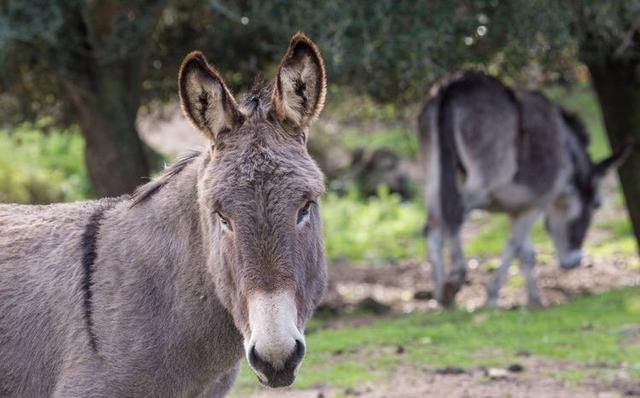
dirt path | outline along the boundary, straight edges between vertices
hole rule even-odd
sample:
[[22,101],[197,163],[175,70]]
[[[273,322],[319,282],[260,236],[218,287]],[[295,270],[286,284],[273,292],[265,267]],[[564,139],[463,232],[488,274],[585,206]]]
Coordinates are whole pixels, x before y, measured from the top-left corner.
[[[247,396],[253,398],[320,398],[343,397],[382,398],[424,398],[429,397],[462,398],[616,398],[640,396],[640,381],[631,379],[627,369],[611,369],[604,366],[598,368],[581,366],[565,361],[529,357],[519,359],[518,364],[523,368],[516,372],[500,369],[488,369],[480,368],[465,371],[461,369],[410,368],[400,368],[390,377],[381,381],[344,389],[333,389],[321,386],[313,389],[303,390],[286,389],[282,390],[271,390],[257,386],[255,392]],[[577,381],[571,380],[571,375],[578,373],[585,374],[585,379]]]

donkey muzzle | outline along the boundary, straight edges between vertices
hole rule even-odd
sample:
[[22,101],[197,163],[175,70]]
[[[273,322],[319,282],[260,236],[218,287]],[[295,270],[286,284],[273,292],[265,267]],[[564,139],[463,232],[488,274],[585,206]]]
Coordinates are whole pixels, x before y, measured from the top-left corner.
[[567,255],[561,259],[560,264],[561,268],[565,270],[571,270],[580,266],[582,258],[582,252],[579,250],[573,250]]
[[248,299],[250,337],[245,343],[246,358],[262,384],[272,387],[289,386],[294,380],[305,353],[304,337],[297,325],[297,310],[293,293],[288,291],[279,292],[255,292]]
[[298,367],[304,357],[305,349],[305,345],[300,340],[296,340],[295,349],[286,360],[280,369],[276,368],[273,364],[261,358],[253,345],[250,350],[248,356],[249,363],[257,375],[259,381],[263,384],[270,387],[282,387],[291,385],[295,379]]

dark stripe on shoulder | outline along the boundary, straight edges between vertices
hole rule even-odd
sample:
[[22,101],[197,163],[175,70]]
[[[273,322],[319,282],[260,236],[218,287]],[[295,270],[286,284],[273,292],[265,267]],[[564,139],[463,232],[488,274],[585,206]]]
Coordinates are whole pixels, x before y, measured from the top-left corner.
[[95,211],[91,215],[83,233],[81,242],[82,248],[82,257],[83,277],[81,286],[84,294],[84,299],[83,303],[85,320],[89,337],[89,341],[92,349],[97,353],[97,341],[95,333],[93,329],[93,320],[92,291],[94,266],[97,258],[97,244],[100,225],[104,217],[105,212],[114,206],[116,202],[115,200],[101,203]]

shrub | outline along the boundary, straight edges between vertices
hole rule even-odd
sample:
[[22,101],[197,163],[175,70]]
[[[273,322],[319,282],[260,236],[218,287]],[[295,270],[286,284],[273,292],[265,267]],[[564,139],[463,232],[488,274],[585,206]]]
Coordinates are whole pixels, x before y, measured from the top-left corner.
[[81,200],[92,196],[91,187],[84,164],[84,143],[80,134],[72,130],[51,131],[46,133],[34,126],[25,124],[18,127],[10,132],[6,130],[0,130],[0,202],[21,203],[37,203],[41,204],[55,202]]
[[365,200],[359,197],[356,191],[352,189],[344,198],[330,192],[323,201],[323,217],[325,241],[328,258],[333,260],[343,258],[350,261],[361,262],[365,261],[374,262],[411,258],[422,258],[426,255],[422,230],[425,220],[425,213],[423,205],[417,201],[402,203],[398,195],[390,194],[385,188],[381,188],[376,196]]

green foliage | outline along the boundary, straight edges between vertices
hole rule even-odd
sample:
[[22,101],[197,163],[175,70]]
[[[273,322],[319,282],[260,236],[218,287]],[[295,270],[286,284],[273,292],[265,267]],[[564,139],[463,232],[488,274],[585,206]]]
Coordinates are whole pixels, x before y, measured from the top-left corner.
[[[484,310],[473,312],[459,310],[439,313],[406,315],[395,319],[381,319],[369,325],[336,330],[322,329],[308,335],[306,359],[295,384],[295,388],[310,388],[320,382],[327,383],[332,387],[347,387],[389,375],[399,366],[453,366],[466,368],[480,366],[505,366],[512,362],[516,352],[526,350],[537,356],[561,359],[585,364],[606,363],[614,367],[626,363],[640,375],[640,346],[626,341],[624,331],[635,324],[630,320],[640,319],[640,290],[636,288],[606,293],[602,295],[576,299],[564,305],[542,311],[500,311]],[[255,386],[255,378],[245,364],[235,389],[236,395]],[[394,348],[399,344],[405,348],[406,356],[397,356]],[[342,374],[346,370],[354,373],[350,375]],[[339,357],[334,352],[343,352]],[[361,360],[365,355],[366,363]]]
[[362,200],[355,191],[351,190],[347,196],[342,197],[330,192],[323,200],[322,213],[327,254],[330,259],[344,258],[353,261],[360,262],[364,261],[375,262],[408,258],[424,258],[424,240],[421,233],[425,220],[424,208],[422,204],[416,203],[402,203],[399,197],[388,193],[385,189],[381,188],[377,197]]
[[589,153],[595,159],[602,159],[610,153],[610,149],[603,122],[602,113],[595,94],[591,86],[587,84],[583,83],[569,88],[561,86],[555,86],[548,88],[545,92],[551,99],[572,112],[578,113],[586,126],[590,137]]
[[341,132],[342,140],[345,147],[351,150],[359,148],[375,149],[378,148],[386,148],[391,150],[402,158],[417,159],[419,147],[416,133],[412,130],[401,128],[365,132],[355,128],[350,128]]
[[[92,77],[83,75],[87,45],[98,63],[127,60],[139,62],[148,45],[149,69],[143,74],[131,69],[132,87],[145,75],[143,101],[174,98],[176,90],[175,77],[181,58],[195,47],[208,54],[234,88],[247,87],[257,72],[268,72],[270,78],[284,50],[284,45],[293,32],[303,31],[310,35],[322,48],[331,82],[384,101],[407,102],[423,99],[431,83],[437,78],[464,67],[480,67],[503,76],[521,78],[529,72],[542,73],[555,79],[569,76],[579,53],[590,60],[612,57],[628,59],[636,54],[635,22],[640,12],[640,0],[612,2],[583,1],[567,3],[542,0],[503,0],[416,2],[345,2],[334,0],[300,2],[291,0],[256,2],[182,0],[171,2],[127,2],[114,7],[103,7],[101,2],[28,0],[18,2],[0,1],[0,85],[12,98],[0,97],[3,107],[19,113],[5,113],[4,121],[22,120],[25,115],[37,119],[39,111],[46,110],[62,119],[70,114],[66,102],[58,100],[66,80],[84,87]],[[109,27],[101,23],[108,19]]]
[[36,127],[24,124],[10,132],[5,130],[0,132],[0,202],[33,203],[44,203],[80,200],[91,196],[91,190],[84,163],[84,143],[82,137],[75,131],[52,131],[46,134]]
[[[270,78],[284,50],[284,45],[294,32],[303,31],[310,35],[322,48],[331,82],[384,101],[405,102],[423,99],[432,80],[463,67],[476,66],[507,75],[520,75],[522,66],[537,63],[555,72],[569,69],[575,54],[573,37],[569,28],[574,19],[567,7],[551,2],[531,1],[373,2],[309,1],[278,0],[267,2],[208,1],[186,0],[171,2],[127,2],[111,8],[103,7],[100,2],[31,0],[18,2],[0,2],[0,84],[17,102],[0,95],[0,102],[18,112],[17,118],[8,112],[3,120],[14,122],[27,116],[36,120],[39,111],[46,110],[60,119],[72,115],[65,101],[59,101],[59,94],[64,91],[66,81],[89,89],[92,77],[82,73],[94,67],[84,57],[88,45],[98,66],[109,62],[138,61],[148,45],[149,61],[143,84],[144,104],[153,100],[175,98],[175,76],[180,62],[186,53],[197,47],[208,54],[233,88],[247,87],[256,73],[267,71]],[[142,77],[138,70],[128,70],[134,88]],[[627,24],[626,18],[615,35],[616,43]],[[109,30],[102,22],[110,20]],[[605,27],[607,20],[597,19]]]
[[576,2],[577,7],[573,10],[577,17],[574,25],[573,34],[581,44],[580,49],[581,58],[588,63],[599,63],[614,58],[622,62],[637,63],[640,57],[637,50],[638,42],[638,21],[640,17],[640,1],[636,0],[612,1],[584,0]]

